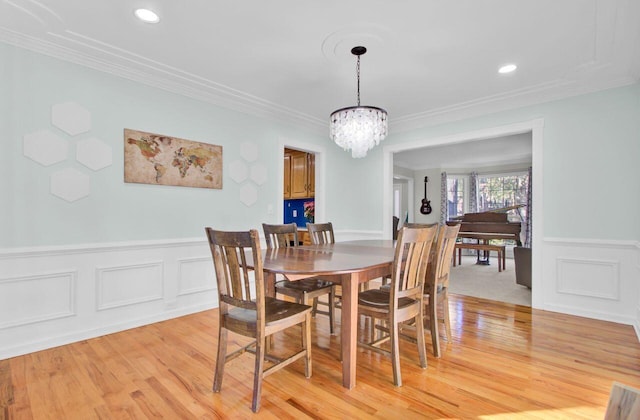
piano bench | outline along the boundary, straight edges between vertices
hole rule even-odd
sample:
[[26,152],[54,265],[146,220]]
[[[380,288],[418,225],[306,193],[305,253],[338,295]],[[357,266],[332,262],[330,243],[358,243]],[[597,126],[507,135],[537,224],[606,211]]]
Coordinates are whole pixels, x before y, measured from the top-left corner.
[[[456,243],[455,247],[458,251],[458,265],[461,265],[461,249],[469,249],[489,252],[493,251],[497,252],[498,260],[498,271],[500,272],[506,268],[506,257],[505,246],[503,245],[479,244],[465,243],[458,242],[460,243]],[[454,250],[453,266],[456,266],[455,252]]]

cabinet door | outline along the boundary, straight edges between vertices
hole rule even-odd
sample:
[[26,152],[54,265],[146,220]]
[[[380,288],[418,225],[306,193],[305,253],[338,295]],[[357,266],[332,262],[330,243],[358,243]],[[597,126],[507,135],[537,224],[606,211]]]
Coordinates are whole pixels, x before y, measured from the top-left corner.
[[284,198],[287,199],[291,198],[291,154],[285,154],[284,157],[284,187],[283,185]]
[[314,197],[315,193],[315,155],[311,153],[307,154],[308,162],[307,168],[308,178],[308,197]]
[[291,198],[306,198],[308,195],[307,160],[307,154],[303,152],[296,152],[291,154]]

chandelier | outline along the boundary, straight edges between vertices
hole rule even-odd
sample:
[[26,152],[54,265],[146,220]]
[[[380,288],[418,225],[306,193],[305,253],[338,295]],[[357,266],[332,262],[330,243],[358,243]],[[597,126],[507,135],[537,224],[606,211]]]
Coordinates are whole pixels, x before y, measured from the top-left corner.
[[330,136],[332,140],[346,151],[351,150],[352,158],[360,158],[365,157],[367,152],[380,143],[387,136],[387,112],[381,108],[370,106],[360,106],[360,56],[366,53],[366,48],[362,46],[352,48],[351,53],[357,56],[357,106],[353,106],[339,109],[333,112],[330,116]]

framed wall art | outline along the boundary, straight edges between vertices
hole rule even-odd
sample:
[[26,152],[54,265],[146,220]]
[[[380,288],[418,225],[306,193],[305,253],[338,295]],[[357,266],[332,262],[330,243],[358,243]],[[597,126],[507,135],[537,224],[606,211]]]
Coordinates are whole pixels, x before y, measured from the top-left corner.
[[222,146],[205,143],[157,134],[125,129],[124,134],[124,180],[128,183],[137,183],[218,189],[222,189]]

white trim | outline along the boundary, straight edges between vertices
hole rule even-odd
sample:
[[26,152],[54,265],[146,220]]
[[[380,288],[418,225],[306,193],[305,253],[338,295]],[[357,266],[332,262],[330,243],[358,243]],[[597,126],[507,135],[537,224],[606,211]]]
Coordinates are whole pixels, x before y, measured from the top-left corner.
[[610,240],[596,239],[574,238],[563,238],[545,237],[544,242],[556,245],[572,246],[593,247],[601,248],[606,247],[617,248],[615,249],[626,248],[631,249],[635,248],[640,250],[640,241],[628,240]]
[[[407,195],[406,200],[408,204],[407,206],[408,218],[409,221],[414,221],[415,214],[414,210],[415,196],[415,190],[414,192],[415,184],[415,179],[413,178],[402,175],[395,175],[397,179],[402,179],[407,181]],[[400,219],[400,224],[404,223],[404,220]],[[392,177],[394,176],[392,173]],[[392,188],[393,190],[393,183]]]
[[40,256],[44,257],[60,255],[89,253],[100,252],[129,250],[130,251],[147,249],[173,247],[194,246],[200,246],[207,243],[204,237],[202,238],[186,238],[140,241],[76,244],[49,246],[26,247],[18,248],[0,249],[0,260],[27,257],[35,257]]

